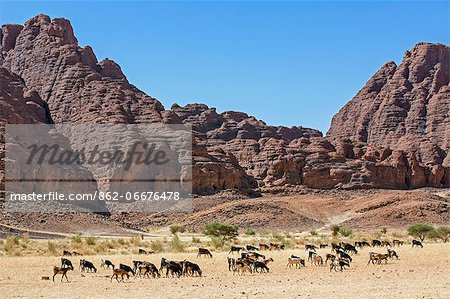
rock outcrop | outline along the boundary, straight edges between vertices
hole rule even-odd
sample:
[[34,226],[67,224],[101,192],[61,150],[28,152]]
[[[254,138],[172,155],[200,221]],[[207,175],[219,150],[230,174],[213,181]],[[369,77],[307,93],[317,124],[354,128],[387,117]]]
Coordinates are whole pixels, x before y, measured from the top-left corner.
[[[439,156],[450,149],[450,47],[439,44],[419,43],[410,51],[406,51],[402,63],[397,67],[394,62],[390,62],[383,66],[367,83],[350,102],[343,107],[333,118],[327,137],[334,139],[343,137],[377,146],[410,150],[418,153],[423,163],[442,161],[445,157]],[[434,146],[443,149],[441,153],[430,154],[429,150]]]
[[92,48],[79,46],[70,22],[64,19],[51,19],[44,15],[38,15],[22,25],[3,25],[0,35],[0,65],[16,79],[9,79],[7,88],[13,89],[19,83],[26,87],[26,95],[19,90],[13,98],[17,102],[16,115],[8,107],[13,102],[1,102],[3,122],[16,122],[27,123],[39,121],[61,123],[120,123],[131,124],[146,123],[191,124],[193,131],[193,192],[199,194],[213,193],[223,189],[256,190],[268,192],[281,192],[305,187],[326,189],[337,188],[353,189],[370,188],[414,188],[426,186],[450,187],[450,51],[448,46],[422,43],[406,52],[403,62],[398,66],[393,62],[388,62],[373,76],[361,90],[333,119],[331,127],[325,138],[318,130],[301,127],[270,126],[260,120],[241,112],[228,111],[220,113],[204,104],[192,104],[182,107],[175,104],[167,111],[159,101],[130,84],[118,64],[108,59],[98,62]]

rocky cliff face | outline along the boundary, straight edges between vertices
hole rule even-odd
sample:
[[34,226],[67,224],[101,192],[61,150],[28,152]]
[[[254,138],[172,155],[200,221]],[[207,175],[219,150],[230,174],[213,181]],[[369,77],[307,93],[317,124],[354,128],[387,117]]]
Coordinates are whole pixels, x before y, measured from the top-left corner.
[[[419,44],[406,54],[400,66],[392,62],[387,63],[368,81],[366,85],[333,119],[332,125],[325,138],[318,130],[300,127],[274,127],[244,113],[231,111],[219,113],[214,109],[201,104],[193,104],[182,107],[175,104],[167,111],[158,100],[147,95],[128,82],[118,65],[109,58],[99,62],[90,46],[79,47],[70,22],[64,19],[51,19],[44,15],[38,15],[22,25],[4,25],[0,33],[0,65],[17,79],[8,81],[7,87],[13,89],[18,79],[28,92],[33,93],[34,100],[24,100],[20,92],[12,97],[19,102],[25,102],[25,108],[15,109],[18,114],[8,113],[1,114],[5,122],[34,122],[30,115],[46,121],[77,123],[146,123],[159,122],[175,124],[190,123],[194,131],[193,150],[193,191],[198,194],[211,193],[224,189],[259,190],[273,192],[298,189],[301,185],[313,188],[413,188],[425,186],[450,186],[449,128],[450,66],[449,47],[435,44]],[[30,114],[27,107],[35,107],[35,114]],[[9,105],[4,100],[0,99],[0,105]]]
[[[327,137],[334,139],[343,137],[377,146],[402,149],[416,152],[422,163],[442,163],[450,146],[450,47],[438,44],[419,43],[410,51],[406,51],[402,62],[398,67],[394,62],[390,62],[383,66],[367,83],[359,93],[334,116]],[[435,153],[430,153],[434,148]]]

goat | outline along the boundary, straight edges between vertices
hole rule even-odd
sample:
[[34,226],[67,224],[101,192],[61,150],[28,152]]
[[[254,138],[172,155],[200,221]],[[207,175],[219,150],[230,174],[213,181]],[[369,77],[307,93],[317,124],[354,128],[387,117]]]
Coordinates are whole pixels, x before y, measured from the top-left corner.
[[134,260],[132,261],[133,265],[133,271],[136,272],[140,265],[144,263],[145,262],[141,261]]
[[93,264],[93,263],[84,259],[82,259],[81,258],[80,263],[81,272],[84,272],[86,269],[86,272],[90,271],[96,273],[97,271],[96,267]]
[[113,269],[113,273],[111,277],[111,283],[114,277],[115,277],[118,283],[119,282],[120,282],[118,278],[119,274],[121,276],[121,280],[123,283],[124,279],[124,276],[126,276],[128,280],[129,279],[129,275],[128,271],[124,270],[120,268],[116,268],[118,269]]
[[252,270],[250,266],[239,262],[237,262],[235,267],[233,271],[233,276],[236,273],[240,274],[239,273],[240,270],[242,276],[245,272],[249,272],[252,273]]
[[396,239],[392,241],[392,243],[393,247],[403,245],[404,243],[403,241],[397,240]]
[[332,254],[326,254],[325,265],[327,264],[328,260],[330,260],[330,263],[334,261],[336,258],[336,256]]
[[324,265],[323,258],[320,256],[316,254],[313,258],[314,259],[310,262],[313,264],[317,266],[322,266]]
[[111,266],[113,270],[115,267],[115,265],[109,260],[103,260],[102,258],[100,267],[103,268],[109,269],[110,265]]
[[336,252],[338,250],[342,250],[343,252],[343,248],[339,245],[335,243],[332,243],[331,245],[332,249],[331,250],[332,252]]
[[391,245],[389,241],[382,241],[381,244],[381,246],[387,246],[391,247]]
[[184,262],[179,262],[169,261],[162,257],[161,262],[160,270],[161,272],[163,268],[166,268],[166,277],[169,277],[169,271],[171,274],[173,278],[176,274],[176,276],[179,277],[183,274],[183,266]]
[[350,267],[350,265],[346,260],[340,259],[334,259],[330,264],[330,272],[334,269],[336,271],[338,271],[338,269],[336,268],[340,267],[340,271],[342,271],[343,270],[345,266]]
[[423,245],[421,241],[416,240],[412,240],[412,247],[417,246],[421,246],[419,247],[423,248]]
[[138,252],[140,254],[147,254],[149,253],[145,250],[140,248]]
[[307,244],[305,246],[305,251],[311,250],[315,252],[317,248],[315,245]]
[[248,251],[259,251],[259,248],[251,245],[246,245],[247,252]]
[[119,264],[119,269],[126,271],[128,273],[130,273],[131,272],[133,276],[135,276],[135,272],[130,266],[123,264]]
[[188,275],[189,276],[194,276],[194,274],[196,274],[201,277],[202,275],[202,271],[198,265],[194,263],[186,261],[184,263],[184,274]]
[[84,255],[75,251],[73,251],[72,254],[74,256],[82,256]]
[[70,256],[73,254],[69,251],[63,250],[63,256]]
[[378,246],[379,247],[383,246],[382,245],[382,244],[380,240],[372,240],[372,245],[371,243],[372,247]]
[[54,267],[53,271],[54,269],[53,282],[57,274],[62,274],[61,281],[62,282],[64,277],[66,277],[67,282],[69,282],[68,280],[67,273],[69,270],[73,270],[73,266],[72,268],[64,267],[60,267],[54,266]]
[[74,270],[73,264],[72,263],[69,259],[63,258],[61,258],[61,268],[71,268],[69,269]]
[[296,268],[300,268],[302,266],[306,267],[305,266],[305,260],[297,257],[293,258],[294,257],[290,257],[289,259],[288,257],[288,263],[286,267],[288,267],[289,266],[290,268],[295,265]]
[[246,250],[244,249],[246,248],[242,247],[231,246],[231,248],[229,252],[229,254],[233,254],[235,252],[239,253],[241,250]]
[[337,256],[338,254],[340,258],[343,258],[349,260],[351,263],[352,261],[352,260],[351,256],[346,253],[346,252],[338,250],[336,253],[337,253]]
[[201,257],[203,255],[210,256],[208,257],[212,258],[212,254],[211,253],[208,249],[204,248],[199,248],[198,251],[197,257]]
[[256,260],[256,261],[253,262],[253,270],[254,268],[255,272],[259,272],[258,269],[259,269],[263,272],[269,272],[269,267],[268,269],[267,264],[261,261]]
[[160,274],[158,270],[155,265],[149,262],[142,262],[139,266],[138,272],[139,276],[144,276],[142,277],[148,276],[149,278],[149,273],[151,274],[153,278],[160,277]]
[[355,246],[352,245],[347,243],[347,244],[344,245],[344,252],[353,252],[355,254],[359,253],[358,252]]
[[398,260],[399,258],[396,252],[396,251],[393,250],[388,248],[387,251],[390,258],[393,259],[394,257]]
[[245,253],[241,253],[241,258],[260,259],[258,258],[265,259],[265,255],[260,254],[255,252],[249,252]]
[[234,269],[236,264],[236,260],[234,258],[228,257],[227,256],[228,267],[229,271],[235,270]]
[[271,249],[278,250],[283,250],[285,249],[285,245],[276,243],[270,243],[269,246],[269,250],[273,250]]
[[319,247],[321,249],[328,247],[328,244],[320,244]]
[[312,261],[314,257],[315,255],[316,257],[317,253],[312,251],[311,250],[308,254],[308,261]]
[[372,252],[370,253],[369,254],[369,260],[367,264],[369,264],[371,261],[373,265],[376,261],[379,264],[381,264],[381,261],[384,260],[386,264],[387,262],[387,258],[390,256],[387,254],[381,254]]
[[270,250],[270,249],[269,245],[260,243],[259,246],[259,247],[261,251],[264,250]]

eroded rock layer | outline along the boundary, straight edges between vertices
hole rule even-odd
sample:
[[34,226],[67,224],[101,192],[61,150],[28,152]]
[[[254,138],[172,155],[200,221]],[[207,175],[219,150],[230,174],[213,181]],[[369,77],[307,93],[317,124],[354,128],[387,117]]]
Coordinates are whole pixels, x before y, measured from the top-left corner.
[[79,46],[70,22],[64,19],[38,15],[22,25],[3,25],[0,34],[0,82],[2,88],[0,96],[0,121],[24,123],[44,122],[67,123],[148,123],[161,122],[171,124],[189,123],[193,129],[193,191],[198,194],[212,193],[225,189],[254,190],[280,192],[306,187],[327,189],[336,188],[358,189],[365,188],[416,188],[425,186],[450,187],[450,48],[444,45],[420,43],[407,53],[399,66],[389,61],[373,76],[361,90],[333,119],[331,127],[325,138],[318,130],[300,127],[269,126],[262,121],[241,112],[228,111],[221,113],[203,104],[192,104],[182,107],[175,104],[167,111],[161,103],[129,83],[118,64],[108,59],[98,62],[92,48]]

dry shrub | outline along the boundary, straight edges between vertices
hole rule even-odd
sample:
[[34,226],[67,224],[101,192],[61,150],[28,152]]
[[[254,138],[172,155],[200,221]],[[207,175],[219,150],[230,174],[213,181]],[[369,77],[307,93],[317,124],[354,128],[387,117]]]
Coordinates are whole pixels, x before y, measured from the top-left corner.
[[151,241],[151,245],[150,247],[152,251],[157,252],[162,252],[164,249],[164,245],[161,241],[157,240],[152,242]]
[[140,236],[139,235],[135,235],[131,238],[130,242],[132,245],[137,246],[141,246],[142,244],[142,240]]
[[89,236],[85,238],[85,241],[87,245],[91,246],[96,245],[97,238],[93,236]]
[[185,250],[184,245],[179,238],[177,234],[174,234],[170,243],[170,247],[173,252],[184,252]]
[[52,241],[48,241],[47,244],[47,251],[52,255],[57,255],[57,248],[56,244]]

